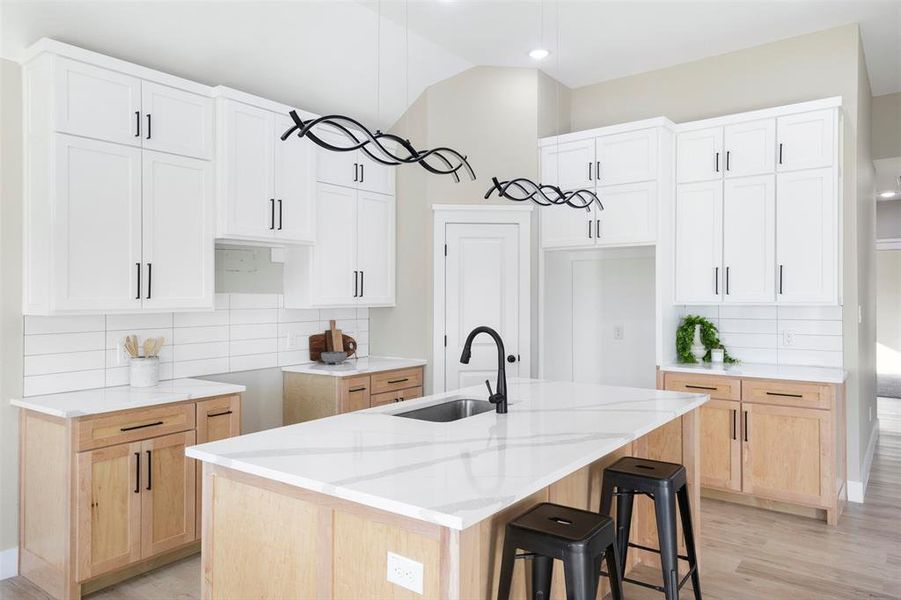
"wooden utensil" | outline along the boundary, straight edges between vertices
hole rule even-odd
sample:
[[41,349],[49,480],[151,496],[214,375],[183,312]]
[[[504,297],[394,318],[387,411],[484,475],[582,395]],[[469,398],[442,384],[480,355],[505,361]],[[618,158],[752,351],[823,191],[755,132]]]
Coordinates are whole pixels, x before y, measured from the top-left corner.
[[138,350],[137,339],[135,335],[129,335],[125,337],[124,346],[129,355],[133,358],[138,358]]
[[144,358],[153,356],[152,351],[154,346],[154,342],[153,338],[146,338],[143,344],[143,354]]
[[343,348],[343,339],[341,330],[337,329],[335,320],[329,320],[330,329],[326,331],[327,347],[327,351],[341,351]]

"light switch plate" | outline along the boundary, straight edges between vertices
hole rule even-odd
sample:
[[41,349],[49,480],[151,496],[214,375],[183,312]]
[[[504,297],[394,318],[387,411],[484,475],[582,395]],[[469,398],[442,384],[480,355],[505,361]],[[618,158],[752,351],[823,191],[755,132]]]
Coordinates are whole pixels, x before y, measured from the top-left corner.
[[388,551],[387,554],[387,581],[395,584],[419,594],[423,594],[423,564],[403,556]]

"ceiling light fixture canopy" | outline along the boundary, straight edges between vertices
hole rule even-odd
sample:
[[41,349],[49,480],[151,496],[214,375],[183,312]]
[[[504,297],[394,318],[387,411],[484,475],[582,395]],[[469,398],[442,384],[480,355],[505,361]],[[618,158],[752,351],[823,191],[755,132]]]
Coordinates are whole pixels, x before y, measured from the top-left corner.
[[530,51],[529,54],[530,57],[535,60],[542,60],[549,55],[549,51],[543,48],[537,48]]

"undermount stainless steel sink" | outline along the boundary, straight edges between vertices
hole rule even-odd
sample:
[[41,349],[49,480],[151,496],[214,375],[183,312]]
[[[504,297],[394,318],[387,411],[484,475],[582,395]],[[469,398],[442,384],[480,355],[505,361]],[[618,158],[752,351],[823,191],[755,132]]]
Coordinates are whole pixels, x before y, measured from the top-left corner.
[[394,414],[396,416],[432,422],[450,422],[473,416],[490,411],[495,410],[495,406],[488,401],[473,399],[454,399],[449,401],[421,408]]

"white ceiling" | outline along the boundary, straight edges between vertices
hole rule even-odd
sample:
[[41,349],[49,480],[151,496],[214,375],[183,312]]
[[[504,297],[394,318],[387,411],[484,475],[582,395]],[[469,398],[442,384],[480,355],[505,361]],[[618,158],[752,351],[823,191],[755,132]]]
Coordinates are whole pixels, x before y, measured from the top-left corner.
[[[901,91],[901,1],[839,1],[649,2],[563,1],[527,2],[488,0],[402,0],[257,2],[78,1],[54,2],[0,0],[0,55],[17,60],[26,46],[42,36],[53,38],[209,84],[223,84],[321,113],[336,112],[354,115],[379,128],[391,124],[425,87],[475,65],[535,67],[527,52],[541,43],[553,53],[539,66],[572,88],[659,68],[848,23],[860,22],[873,94]],[[409,64],[406,60],[404,23],[409,22]]]

